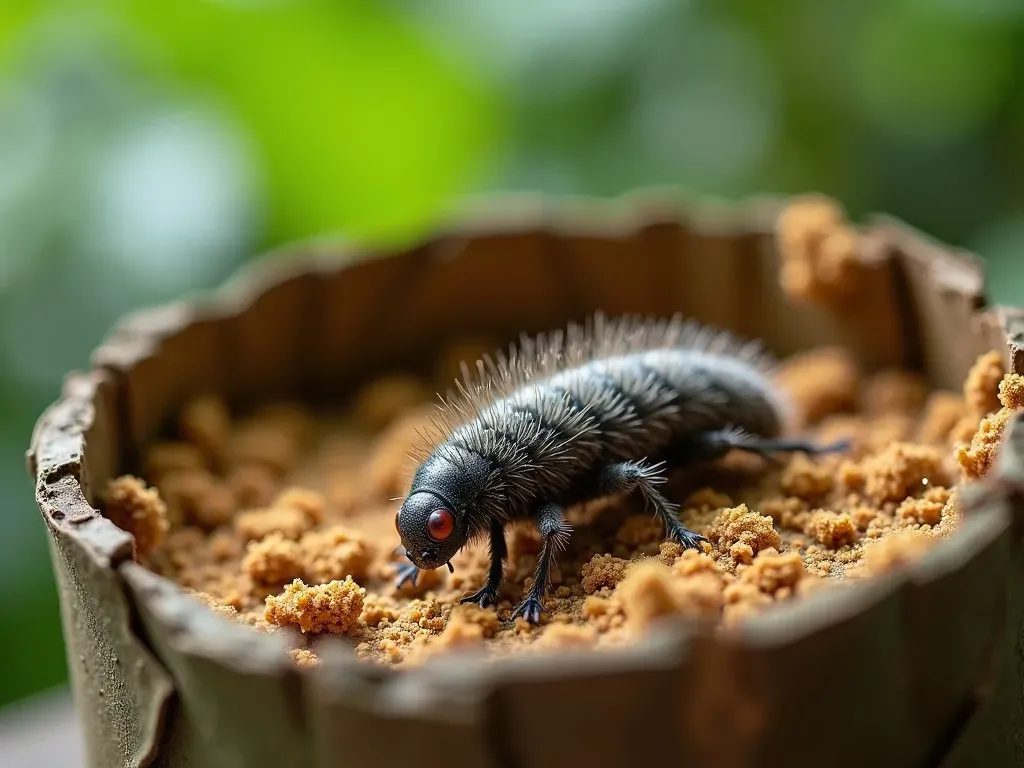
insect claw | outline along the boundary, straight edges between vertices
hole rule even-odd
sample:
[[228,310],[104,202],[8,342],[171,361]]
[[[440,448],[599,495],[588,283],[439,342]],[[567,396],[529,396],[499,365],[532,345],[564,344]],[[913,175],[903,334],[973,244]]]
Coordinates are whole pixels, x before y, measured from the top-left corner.
[[400,564],[397,569],[398,571],[398,578],[396,582],[396,588],[401,589],[407,581],[414,587],[417,585],[419,570],[415,565]]

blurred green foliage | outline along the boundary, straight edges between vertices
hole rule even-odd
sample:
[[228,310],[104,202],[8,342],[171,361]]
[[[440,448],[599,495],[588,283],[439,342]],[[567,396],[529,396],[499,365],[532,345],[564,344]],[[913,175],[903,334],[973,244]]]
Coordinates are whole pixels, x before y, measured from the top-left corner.
[[723,197],[819,190],[839,197],[855,217],[880,209],[988,258],[995,300],[1024,303],[1024,76],[1024,4],[1016,0],[622,0],[421,0],[417,3],[359,0],[5,0],[0,5],[0,487],[5,499],[0,555],[0,655],[21,660],[0,672],[0,705],[63,680],[65,666],[44,530],[35,511],[22,459],[33,422],[58,393],[63,372],[87,364],[89,351],[123,311],[219,283],[247,256],[289,240],[337,230],[354,239],[384,243],[414,237],[457,195],[494,188],[611,195],[640,185],[665,184]]

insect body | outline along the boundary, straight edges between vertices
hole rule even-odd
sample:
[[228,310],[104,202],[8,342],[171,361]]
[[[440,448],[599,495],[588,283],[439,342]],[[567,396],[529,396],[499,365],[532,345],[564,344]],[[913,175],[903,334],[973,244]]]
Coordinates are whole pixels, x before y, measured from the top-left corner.
[[464,366],[457,396],[443,401],[439,417],[444,439],[425,451],[409,491],[395,519],[409,563],[400,568],[398,584],[415,579],[419,569],[431,570],[446,564],[471,539],[488,536],[491,556],[488,579],[479,591],[461,600],[487,606],[497,603],[507,552],[504,527],[513,520],[534,520],[542,541],[534,584],[512,616],[538,622],[551,566],[572,533],[562,511],[576,503],[609,495],[639,492],[664,526],[667,538],[691,549],[705,539],[679,522],[677,508],[659,492],[668,464],[713,460],[735,448],[762,453],[796,450],[812,452],[841,449],[844,445],[820,446],[782,438],[788,407],[769,379],[774,362],[757,343],[744,342],[677,316],[669,320],[607,319],[598,313],[585,324],[523,340],[506,355],[480,360],[474,375]]

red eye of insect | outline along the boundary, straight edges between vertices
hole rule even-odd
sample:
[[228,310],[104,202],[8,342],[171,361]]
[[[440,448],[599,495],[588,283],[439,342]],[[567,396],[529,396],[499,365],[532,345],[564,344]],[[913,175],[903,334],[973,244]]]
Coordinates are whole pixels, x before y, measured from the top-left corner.
[[436,541],[443,541],[450,537],[454,530],[455,524],[454,517],[450,511],[446,509],[437,509],[432,512],[429,517],[427,523],[428,534]]

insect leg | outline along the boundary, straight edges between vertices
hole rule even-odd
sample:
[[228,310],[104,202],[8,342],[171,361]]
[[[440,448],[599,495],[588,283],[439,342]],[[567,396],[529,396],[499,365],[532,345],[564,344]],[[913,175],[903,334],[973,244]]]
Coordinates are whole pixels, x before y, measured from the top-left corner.
[[396,566],[397,576],[395,587],[399,589],[403,587],[405,583],[409,582],[414,586],[416,586],[420,569],[414,564],[410,562],[408,563],[400,563]]
[[491,523],[490,532],[490,563],[487,580],[483,587],[477,592],[460,599],[460,603],[475,603],[484,608],[497,603],[497,598],[503,578],[503,568],[505,559],[507,555],[507,546],[504,530],[501,524],[496,521]]
[[701,433],[694,435],[678,446],[674,452],[674,457],[686,461],[710,461],[721,458],[734,449],[756,453],[763,456],[786,452],[802,452],[810,454],[822,454],[849,450],[851,443],[848,439],[826,444],[819,444],[809,440],[794,438],[763,438],[735,429],[725,429]]
[[640,491],[649,507],[653,507],[656,515],[665,526],[667,537],[679,543],[685,548],[700,548],[700,541],[706,541],[704,537],[686,528],[678,519],[678,506],[669,502],[660,492],[656,486],[665,482],[664,469],[664,462],[649,464],[642,462],[622,462],[609,465],[603,469],[599,478],[599,487],[602,495],[609,495],[617,493],[630,493],[636,490]]
[[530,624],[538,624],[542,610],[541,601],[547,590],[551,567],[554,562],[556,552],[564,548],[571,533],[571,527],[565,518],[562,507],[552,502],[543,506],[537,514],[537,528],[542,540],[542,546],[533,583],[528,596],[513,612],[513,619],[522,615]]

